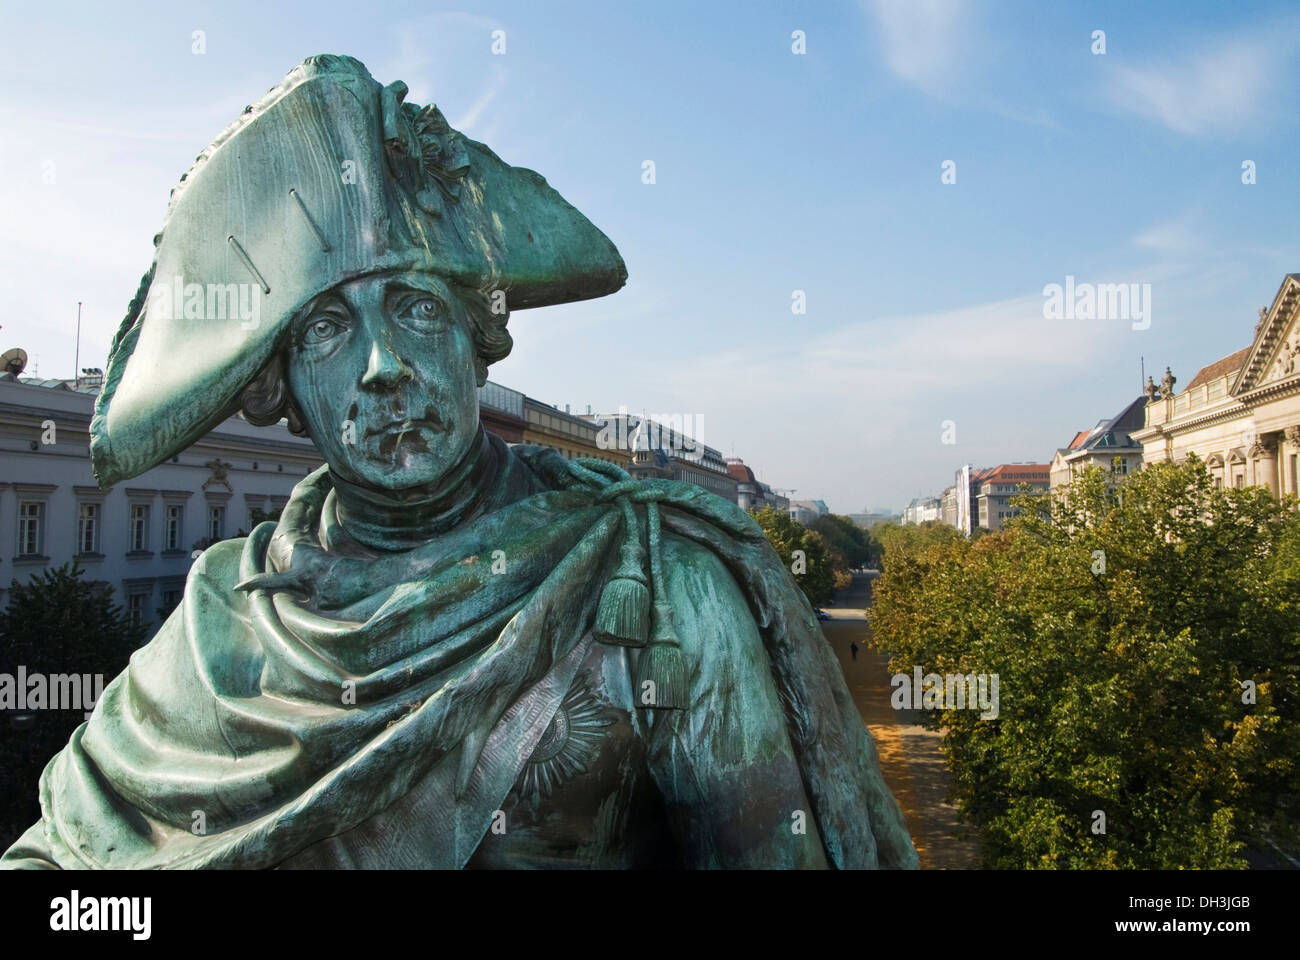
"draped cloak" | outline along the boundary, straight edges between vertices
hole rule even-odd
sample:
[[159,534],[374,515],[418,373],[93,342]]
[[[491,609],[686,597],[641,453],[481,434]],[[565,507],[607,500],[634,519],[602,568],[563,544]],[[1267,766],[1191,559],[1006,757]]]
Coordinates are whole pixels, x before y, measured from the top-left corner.
[[[550,450],[521,446],[510,449],[491,437],[503,465],[491,482],[498,507],[402,553],[360,555],[340,527],[327,467],[300,481],[280,521],[208,548],[192,566],[181,605],[113,682],[40,779],[41,818],[0,860],[8,868],[465,867],[480,846],[595,644],[591,631],[600,592],[616,563],[625,514],[596,482]],[[810,605],[755,521],[736,506],[690,483],[647,479],[623,487],[644,530],[647,502],[657,502],[663,529],[666,584],[690,675],[687,709],[636,711],[648,772],[678,839],[669,861],[682,867],[917,867],[917,857],[897,805],[882,778],[877,754]],[[280,589],[237,589],[258,575],[277,579]],[[638,653],[614,647],[626,663]]]

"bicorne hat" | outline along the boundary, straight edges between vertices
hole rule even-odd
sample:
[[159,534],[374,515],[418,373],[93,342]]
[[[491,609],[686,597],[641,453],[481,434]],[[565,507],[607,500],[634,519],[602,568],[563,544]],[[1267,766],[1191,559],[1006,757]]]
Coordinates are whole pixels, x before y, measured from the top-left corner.
[[604,296],[622,287],[627,269],[611,241],[535,172],[505,164],[489,148],[452,130],[437,107],[405,104],[406,84],[382,85],[353,57],[322,55],[307,59],[217,138],[174,189],[152,264],[113,343],[90,431],[94,473],[102,487],[140,474],[189,446],[239,408],[239,395],[283,343],[292,317],[316,295],[342,282],[372,272],[424,270],[499,298],[510,311]]

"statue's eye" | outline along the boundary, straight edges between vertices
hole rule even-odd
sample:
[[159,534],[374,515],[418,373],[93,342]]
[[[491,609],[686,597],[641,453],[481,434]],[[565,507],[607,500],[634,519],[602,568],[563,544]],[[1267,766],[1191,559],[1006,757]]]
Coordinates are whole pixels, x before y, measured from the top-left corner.
[[319,316],[310,321],[304,333],[303,340],[307,343],[320,343],[337,335],[342,328],[338,322],[327,317]]
[[410,296],[402,300],[397,312],[400,319],[418,327],[427,327],[439,321],[444,315],[444,307],[440,299],[424,294]]

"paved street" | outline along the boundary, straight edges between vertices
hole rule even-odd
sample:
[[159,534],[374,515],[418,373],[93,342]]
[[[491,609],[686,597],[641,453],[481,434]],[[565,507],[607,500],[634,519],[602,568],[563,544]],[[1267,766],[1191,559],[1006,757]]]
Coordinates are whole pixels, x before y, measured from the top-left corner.
[[[978,848],[973,829],[958,821],[955,807],[946,802],[951,778],[940,751],[940,733],[919,726],[916,710],[895,711],[891,706],[887,658],[866,647],[867,627],[864,608],[870,603],[871,575],[856,575],[852,587],[839,593],[837,604],[822,607],[834,618],[821,624],[840,661],[858,707],[876,742],[885,779],[899,802],[918,850],[922,869],[977,868]],[[859,650],[856,660],[851,657],[850,643],[856,640]]]

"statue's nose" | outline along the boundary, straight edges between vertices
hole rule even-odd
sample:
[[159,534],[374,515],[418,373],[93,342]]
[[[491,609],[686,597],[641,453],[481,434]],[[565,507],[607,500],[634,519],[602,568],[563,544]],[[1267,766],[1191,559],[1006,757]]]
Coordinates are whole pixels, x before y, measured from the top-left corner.
[[413,372],[409,367],[382,338],[376,338],[372,343],[367,368],[360,383],[365,387],[380,387],[391,388],[413,377]]

